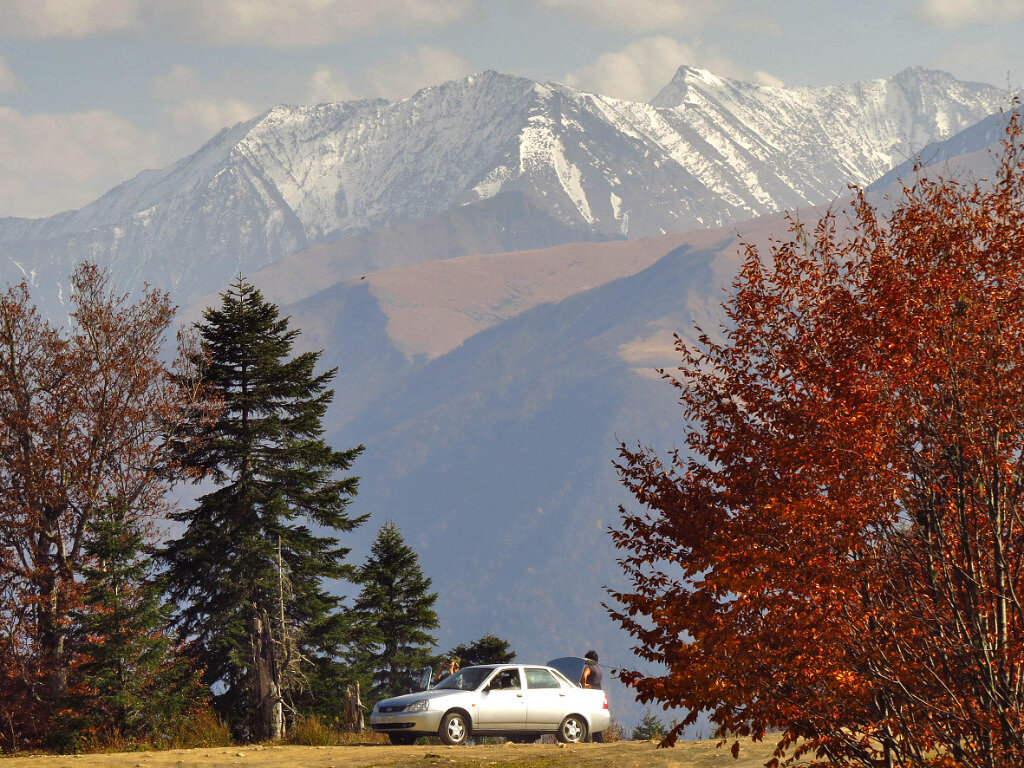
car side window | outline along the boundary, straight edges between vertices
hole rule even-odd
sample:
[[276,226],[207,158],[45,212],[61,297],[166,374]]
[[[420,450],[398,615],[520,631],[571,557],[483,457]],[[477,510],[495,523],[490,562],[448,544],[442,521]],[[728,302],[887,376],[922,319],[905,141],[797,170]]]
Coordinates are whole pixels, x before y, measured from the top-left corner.
[[546,670],[537,668],[527,668],[525,671],[527,687],[531,689],[557,689],[561,687],[558,681],[551,673]]
[[492,679],[488,685],[488,690],[518,690],[522,688],[519,673],[518,669],[507,669],[499,672]]

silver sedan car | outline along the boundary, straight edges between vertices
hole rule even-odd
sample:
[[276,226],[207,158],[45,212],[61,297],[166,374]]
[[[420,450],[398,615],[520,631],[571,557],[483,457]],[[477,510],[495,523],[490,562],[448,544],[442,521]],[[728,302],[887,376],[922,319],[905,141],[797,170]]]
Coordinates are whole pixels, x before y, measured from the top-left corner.
[[598,689],[583,689],[550,666],[505,664],[467,667],[446,678],[429,690],[383,700],[376,705],[370,717],[370,725],[374,731],[386,733],[394,744],[410,744],[419,736],[436,735],[446,744],[456,745],[466,743],[470,736],[503,736],[518,740],[534,739],[544,734],[554,734],[561,742],[581,742],[590,734],[604,731],[611,721],[605,692]]

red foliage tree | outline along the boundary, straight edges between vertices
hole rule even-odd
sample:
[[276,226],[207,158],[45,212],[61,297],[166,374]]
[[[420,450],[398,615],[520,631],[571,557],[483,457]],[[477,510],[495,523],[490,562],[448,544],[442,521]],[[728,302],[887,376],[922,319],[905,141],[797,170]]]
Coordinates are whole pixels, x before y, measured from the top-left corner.
[[623,514],[622,527],[612,533],[632,589],[617,594],[613,616],[636,637],[639,657],[664,664],[664,675],[622,674],[641,699],[689,709],[691,714],[669,737],[706,710],[722,736],[764,737],[769,730],[782,731],[775,759],[812,754],[828,764],[874,766],[916,765],[1017,766],[1024,764],[1024,616],[1020,594],[1024,538],[1024,161],[1015,119],[1010,125],[999,172],[991,183],[917,180],[884,217],[858,192],[847,217],[828,213],[811,229],[794,222],[789,241],[776,244],[767,255],[750,246],[730,300],[721,342],[702,334],[697,348],[678,342],[683,364],[672,379],[689,423],[684,448],[663,461],[651,449],[622,447],[619,468],[623,481],[647,511]]
[[88,557],[88,532],[98,515],[114,506],[123,507],[140,526],[154,521],[166,511],[165,494],[176,474],[170,447],[187,412],[212,406],[183,363],[193,351],[184,336],[179,341],[179,366],[166,364],[161,356],[174,311],[165,294],[149,289],[134,303],[112,291],[105,273],[87,264],[73,274],[68,328],[46,322],[32,305],[26,284],[9,289],[0,299],[0,586],[0,732],[6,744],[31,742],[42,735],[68,687],[73,654],[67,646],[72,612],[82,608],[84,567],[98,567]]

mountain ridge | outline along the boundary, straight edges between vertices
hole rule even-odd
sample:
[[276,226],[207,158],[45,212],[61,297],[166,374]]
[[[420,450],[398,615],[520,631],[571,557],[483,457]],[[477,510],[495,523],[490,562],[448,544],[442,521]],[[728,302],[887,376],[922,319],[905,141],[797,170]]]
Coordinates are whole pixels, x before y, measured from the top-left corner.
[[74,263],[88,258],[113,269],[118,283],[131,290],[143,281],[169,288],[176,299],[184,302],[222,286],[237,272],[249,273],[316,244],[358,236],[515,193],[548,218],[584,239],[633,238],[721,225],[780,210],[827,202],[848,184],[869,182],[931,141],[942,139],[994,111],[1004,98],[1001,89],[962,82],[932,70],[906,70],[893,78],[817,88],[772,88],[719,77],[703,70],[683,66],[652,103],[631,102],[491,71],[432,86],[396,103],[380,99],[296,107],[278,106],[218,134],[198,152],[160,171],[146,171],[81,209],[38,220],[0,219],[0,276],[9,280],[30,274],[57,293]]

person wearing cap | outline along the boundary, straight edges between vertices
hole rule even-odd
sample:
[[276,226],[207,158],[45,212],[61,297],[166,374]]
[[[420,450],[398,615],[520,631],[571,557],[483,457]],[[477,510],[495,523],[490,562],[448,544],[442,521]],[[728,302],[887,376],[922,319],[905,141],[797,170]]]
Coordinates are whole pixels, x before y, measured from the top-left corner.
[[459,671],[461,659],[457,656],[452,655],[449,659],[447,667],[440,670],[437,679],[438,682]]

